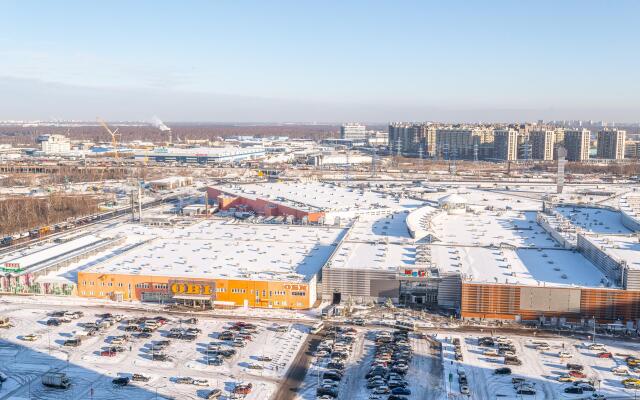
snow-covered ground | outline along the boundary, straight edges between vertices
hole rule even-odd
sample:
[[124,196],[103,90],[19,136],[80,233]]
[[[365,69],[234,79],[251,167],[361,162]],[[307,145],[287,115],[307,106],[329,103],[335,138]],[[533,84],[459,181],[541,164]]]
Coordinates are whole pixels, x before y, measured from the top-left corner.
[[[628,354],[637,355],[640,345],[599,339],[613,355],[612,359],[596,357],[599,351],[589,350],[584,346],[582,341],[566,338],[537,338],[511,335],[506,337],[510,338],[516,349],[516,355],[522,362],[521,366],[507,365],[512,371],[512,375],[495,375],[495,368],[505,367],[502,357],[492,357],[483,354],[491,348],[479,346],[477,338],[485,335],[455,334],[445,336],[438,335],[443,345],[443,363],[446,388],[453,398],[461,395],[458,380],[458,371],[462,371],[468,376],[471,399],[493,399],[497,398],[514,399],[518,398],[553,399],[582,399],[591,396],[591,391],[580,394],[568,394],[563,391],[573,383],[558,382],[558,377],[568,372],[567,363],[583,364],[586,377],[595,381],[596,392],[608,397],[625,398],[633,398],[634,391],[623,387],[621,382],[627,376],[618,376],[611,372],[612,368],[618,365],[625,365],[624,357]],[[517,395],[512,382],[513,377],[523,377],[534,386],[537,392],[535,396]],[[463,356],[463,361],[456,361],[454,357],[454,346],[452,342],[455,337],[460,339]],[[532,341],[545,342],[550,346],[549,350],[537,350]],[[570,358],[559,358],[559,351],[566,351],[571,354]],[[452,378],[449,385],[449,373]],[[638,377],[633,372],[632,377]]]
[[[85,315],[81,318],[59,326],[48,326],[44,323],[48,318],[47,313],[56,308],[45,306],[40,307],[6,303],[0,306],[0,315],[9,317],[15,327],[0,330],[0,370],[9,377],[0,390],[0,399],[24,398],[39,399],[70,399],[74,400],[95,399],[151,399],[160,398],[193,399],[203,398],[211,388],[220,388],[228,397],[237,382],[251,382],[254,390],[245,398],[256,400],[269,399],[277,389],[292,361],[306,340],[308,326],[296,323],[277,323],[288,327],[286,332],[277,332],[271,327],[275,323],[264,320],[258,323],[258,332],[245,347],[234,347],[238,352],[220,366],[207,365],[205,351],[209,342],[217,342],[216,335],[230,325],[231,319],[206,318],[199,316],[198,328],[203,332],[192,342],[173,339],[165,352],[173,358],[169,362],[151,361],[150,350],[153,342],[164,339],[170,328],[188,326],[180,323],[178,317],[169,317],[173,321],[158,329],[150,339],[133,339],[124,345],[126,351],[113,357],[100,356],[100,350],[109,347],[111,338],[124,334],[123,325],[119,323],[103,331],[98,336],[86,338],[79,347],[64,347],[63,341],[84,330],[77,324],[97,321],[96,312],[109,312],[122,315],[126,318],[162,315],[161,312],[146,313],[120,309],[82,309]],[[41,375],[48,371],[64,371],[70,378],[72,386],[66,390],[45,388],[41,383]],[[119,376],[129,376],[134,373],[141,373],[152,377],[148,383],[138,382],[123,388],[111,384],[112,379]],[[208,380],[207,387],[176,383],[175,378],[184,376]],[[38,334],[40,339],[30,342],[21,340],[23,335]],[[263,365],[263,370],[248,369],[250,363]],[[257,362],[258,356],[269,356],[271,361]],[[76,310],[80,307],[66,306],[62,310]]]

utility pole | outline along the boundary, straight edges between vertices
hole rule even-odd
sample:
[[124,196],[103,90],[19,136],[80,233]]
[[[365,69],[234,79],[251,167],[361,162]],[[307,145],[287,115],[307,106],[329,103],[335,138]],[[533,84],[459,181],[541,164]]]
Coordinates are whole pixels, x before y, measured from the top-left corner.
[[139,222],[142,223],[142,187],[141,183],[139,183],[138,192],[138,214]]

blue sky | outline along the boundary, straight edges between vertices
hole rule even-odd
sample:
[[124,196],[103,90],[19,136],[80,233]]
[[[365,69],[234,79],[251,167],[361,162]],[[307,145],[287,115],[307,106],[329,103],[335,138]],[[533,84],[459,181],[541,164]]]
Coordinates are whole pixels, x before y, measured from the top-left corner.
[[544,118],[640,120],[640,2],[634,1],[330,1],[38,1],[0,0],[0,119],[93,118],[98,114],[114,119],[146,119],[155,114],[169,120],[243,121],[442,120],[515,120]]

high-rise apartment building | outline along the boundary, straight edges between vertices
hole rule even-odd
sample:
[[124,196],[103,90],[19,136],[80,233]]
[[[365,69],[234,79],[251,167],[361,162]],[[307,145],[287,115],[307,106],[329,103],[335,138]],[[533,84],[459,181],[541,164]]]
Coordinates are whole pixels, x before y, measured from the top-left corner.
[[512,161],[517,160],[518,152],[518,131],[511,129],[494,130],[494,157],[499,160]]
[[421,157],[425,158],[434,156],[436,151],[435,136],[435,130],[429,124],[421,123],[393,123],[389,125],[389,147],[392,155],[402,155],[412,157]]
[[590,139],[590,131],[586,129],[575,129],[571,130],[565,130],[564,137],[564,146],[567,151],[567,161],[584,161],[589,159]]
[[625,151],[626,131],[615,129],[606,129],[598,132],[597,137],[597,158],[606,159],[611,159],[620,160],[625,158]]
[[366,128],[364,125],[357,123],[346,123],[341,126],[340,135],[340,139],[359,139],[363,140],[366,139]]
[[638,160],[640,157],[640,141],[628,140],[626,140],[625,145],[625,158],[629,159]]
[[529,141],[531,148],[531,158],[535,160],[544,160],[546,161],[554,159],[555,135],[555,130],[534,130],[529,133]]
[[445,159],[468,159],[472,160],[479,151],[481,143],[484,137],[485,131],[475,128],[453,128],[442,128],[436,130],[436,151],[439,157]]

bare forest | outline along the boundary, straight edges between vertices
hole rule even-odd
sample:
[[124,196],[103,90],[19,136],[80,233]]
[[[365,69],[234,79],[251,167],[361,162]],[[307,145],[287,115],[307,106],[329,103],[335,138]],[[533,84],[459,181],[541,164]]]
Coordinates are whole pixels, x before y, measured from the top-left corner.
[[48,196],[42,197],[17,197],[0,200],[0,235],[8,235],[22,232],[65,221],[69,218],[79,217],[96,213],[101,199],[90,195],[68,195],[53,193]]

